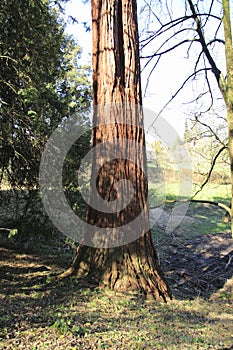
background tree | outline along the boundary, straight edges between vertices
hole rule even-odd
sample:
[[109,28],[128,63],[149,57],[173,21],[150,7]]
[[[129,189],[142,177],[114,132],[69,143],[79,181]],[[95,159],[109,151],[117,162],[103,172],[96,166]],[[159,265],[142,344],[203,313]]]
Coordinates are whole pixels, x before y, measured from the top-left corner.
[[[145,66],[152,64],[151,73],[158,65],[163,55],[171,53],[175,49],[183,47],[186,52],[186,57],[195,60],[193,71],[185,80],[177,91],[175,91],[169,102],[173,101],[176,96],[183,91],[185,86],[190,82],[196,85],[195,91],[197,95],[191,100],[195,105],[194,119],[205,127],[205,135],[212,133],[215,137],[219,145],[213,158],[214,164],[216,163],[216,159],[227,147],[228,151],[231,174],[231,182],[233,186],[232,167],[232,149],[233,139],[232,134],[233,116],[232,103],[232,75],[233,55],[231,26],[230,1],[226,0],[218,1],[213,0],[204,2],[188,0],[185,0],[180,3],[180,7],[173,8],[174,3],[165,2],[163,10],[167,9],[166,16],[157,16],[155,11],[152,11],[154,5],[158,6],[158,2],[152,2],[148,5],[150,14],[153,18],[153,24],[148,24],[149,28],[146,35],[142,41],[142,47],[144,50],[152,46],[154,39],[161,42],[154,51],[148,54],[142,55],[146,61]],[[219,137],[217,133],[207,124],[203,120],[203,115],[213,110],[222,112],[218,123],[220,127],[225,117],[225,113],[222,107],[222,101],[224,101],[226,112],[225,126],[228,128],[227,137]],[[207,183],[213,169],[212,165],[206,179],[205,184]],[[232,209],[223,205],[232,217]],[[224,50],[221,49],[224,44]],[[201,81],[200,77],[204,77]],[[220,112],[215,114],[220,115]],[[223,63],[225,61],[225,68]]]
[[[103,142],[110,142],[112,150],[121,149],[134,158],[136,152],[136,162],[134,163],[121,158],[116,158],[104,163],[104,159],[108,159],[108,149],[101,159],[93,157],[92,174],[98,169],[98,177],[93,179],[103,200],[112,201],[118,197],[117,183],[122,179],[126,179],[131,182],[134,190],[134,197],[127,207],[112,214],[99,212],[89,207],[87,211],[87,221],[91,224],[96,226],[96,233],[92,240],[103,240],[107,238],[98,235],[98,227],[103,228],[107,227],[118,228],[135,219],[141,211],[145,210],[144,222],[149,224],[149,218],[146,200],[147,194],[147,183],[145,174],[142,169],[146,159],[144,148],[145,142],[141,105],[142,101],[141,92],[138,29],[136,0],[106,0],[102,1],[92,0],[93,65],[93,103],[101,108],[94,113],[94,125],[92,137],[94,147]],[[114,248],[95,248],[79,244],[76,257],[71,267],[63,276],[74,272],[80,277],[84,277],[96,285],[108,287],[115,290],[132,291],[140,291],[147,295],[152,295],[157,299],[167,300],[171,295],[158,262],[157,254],[153,245],[150,229],[147,233],[142,228],[141,237],[131,243]],[[125,147],[123,139],[136,141],[137,145],[137,150],[129,144]],[[103,105],[110,105],[109,114],[103,113]],[[108,246],[107,240],[104,246]]]
[[[0,4],[0,25],[2,29],[0,33],[0,164],[0,179],[2,188],[7,189],[12,188],[17,190],[14,194],[20,194],[29,199],[21,214],[26,222],[25,211],[29,206],[33,208],[32,198],[37,194],[40,157],[47,139],[62,120],[81,108],[90,105],[90,88],[89,77],[90,71],[89,67],[81,67],[78,60],[81,53],[80,49],[73,37],[65,35],[65,23],[62,16],[61,7],[54,6],[48,0],[20,0],[16,2],[12,0],[2,0]],[[74,145],[72,150],[76,149],[76,158],[72,160],[73,169],[78,165],[90,143],[90,132],[82,137],[82,147]],[[70,176],[71,160],[67,159],[64,177],[66,188],[68,185]],[[88,123],[84,117],[79,123]],[[1,192],[2,197],[7,192]]]

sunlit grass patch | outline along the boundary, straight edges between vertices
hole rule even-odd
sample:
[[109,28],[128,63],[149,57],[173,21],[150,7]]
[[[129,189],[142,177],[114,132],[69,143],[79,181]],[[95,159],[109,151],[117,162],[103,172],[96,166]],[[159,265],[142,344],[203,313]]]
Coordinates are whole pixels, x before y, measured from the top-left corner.
[[[149,186],[149,196],[155,201],[158,197],[157,202],[168,199],[169,200],[173,200],[188,199],[192,197],[196,192],[199,188],[197,186],[193,186],[192,192],[190,192],[191,187],[190,184],[183,184],[178,182],[176,183],[149,183],[148,188]],[[202,200],[216,201],[220,201],[228,203],[231,196],[231,184],[218,184],[208,183],[195,197],[195,199]]]

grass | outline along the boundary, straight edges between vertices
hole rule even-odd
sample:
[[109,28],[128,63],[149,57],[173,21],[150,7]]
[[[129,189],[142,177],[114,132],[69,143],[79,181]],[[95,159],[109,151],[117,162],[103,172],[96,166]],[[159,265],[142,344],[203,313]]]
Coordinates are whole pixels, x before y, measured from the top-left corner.
[[231,196],[231,185],[229,184],[211,184],[213,183],[205,185],[201,192],[199,192],[195,198],[195,199],[208,200],[223,202],[224,202],[227,204],[229,204]]
[[[220,350],[233,349],[233,321],[232,308],[233,294],[226,294],[225,290],[219,289],[215,297],[205,298],[197,297],[192,300],[188,297],[193,291],[187,291],[182,298],[175,299],[167,304],[148,301],[135,294],[116,293],[108,290],[92,290],[86,287],[74,278],[70,278],[58,282],[53,278],[68,265],[72,257],[72,252],[59,246],[55,253],[56,242],[48,242],[44,243],[34,247],[34,252],[28,253],[11,249],[2,249],[0,256],[0,273],[2,280],[0,287],[0,349],[11,350],[25,349],[32,350],[75,350],[102,349],[159,350],[216,349]],[[229,227],[221,221],[224,212],[215,206],[191,203],[186,214],[196,220],[190,225],[180,225],[177,229],[180,234],[180,239],[197,235],[228,231]],[[215,186],[211,184],[199,195],[199,199],[228,201],[229,186]],[[174,198],[178,186],[169,185],[169,198]],[[172,210],[172,203],[166,203],[165,208],[168,212]],[[164,236],[164,230],[160,229],[155,233]],[[157,188],[153,187],[150,194]]]
[[[153,183],[149,183],[149,195],[154,201],[157,196],[161,201],[168,199],[174,200],[178,200],[184,198],[189,198],[197,191],[198,187],[193,186],[191,194],[190,189],[189,183],[188,185],[181,185],[178,183],[169,183],[165,184],[161,183],[157,184]],[[203,200],[218,201],[224,202],[228,204],[231,197],[231,184],[218,184],[208,183],[195,197],[195,199]]]
[[[229,349],[233,342],[232,331],[233,319],[231,306],[220,302],[210,302],[198,298],[192,301],[188,300],[175,300],[166,305],[162,303],[148,302],[132,294],[121,294],[108,291],[92,291],[88,289],[82,290],[75,280],[70,280],[57,285],[57,291],[41,292],[35,294],[31,292],[10,294],[5,299],[9,306],[7,315],[1,317],[1,321],[7,325],[1,332],[2,340],[0,349],[65,349],[69,350],[80,349],[170,349]],[[15,313],[15,318],[12,317],[11,312]],[[22,314],[18,314],[20,307]]]
[[[230,231],[230,223],[223,222],[223,218],[226,213],[224,209],[214,205],[202,203],[190,203],[186,214],[187,215],[195,219],[192,224],[186,227],[185,230],[188,237],[196,232],[200,233],[200,226],[202,234],[209,234],[227,231]],[[164,208],[167,212],[172,212],[175,203],[169,203],[169,200],[174,200],[185,199],[179,196],[179,186],[176,182],[175,184],[168,184],[166,189],[168,193],[163,192],[161,195],[161,188],[165,192],[165,188],[161,185],[149,184],[149,194],[150,206],[158,206],[165,203]],[[225,185],[207,184],[201,192],[199,192],[195,199],[200,200],[204,200],[223,203],[229,206],[231,189],[231,185]],[[161,230],[158,228],[157,230],[160,235]],[[156,194],[160,192],[160,197]],[[182,222],[181,227],[182,229]]]

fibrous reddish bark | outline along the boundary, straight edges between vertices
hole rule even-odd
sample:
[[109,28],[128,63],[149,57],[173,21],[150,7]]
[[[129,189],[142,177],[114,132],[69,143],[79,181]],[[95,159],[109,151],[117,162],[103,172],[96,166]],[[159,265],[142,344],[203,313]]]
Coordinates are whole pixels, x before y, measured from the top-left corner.
[[[145,294],[151,294],[158,300],[166,300],[171,298],[171,292],[165,280],[164,275],[158,263],[157,255],[152,241],[151,232],[149,228],[149,215],[147,203],[147,191],[145,137],[143,128],[142,99],[141,94],[139,48],[136,0],[92,0],[93,61],[93,105],[99,107],[94,111],[92,140],[94,148],[100,143],[108,142],[111,151],[106,148],[104,154],[93,157],[92,183],[96,183],[99,194],[106,202],[113,202],[119,195],[117,184],[122,179],[129,180],[124,184],[126,192],[129,181],[133,190],[133,198],[125,208],[116,208],[115,213],[104,213],[94,209],[90,206],[87,211],[87,222],[96,226],[95,248],[80,244],[74,261],[68,273],[76,273],[80,277],[85,277],[98,286],[105,286],[115,290],[126,291],[139,291]],[[108,248],[108,238],[98,235],[98,227],[102,228],[111,227],[124,229],[124,225],[133,221],[143,209],[144,215],[141,236],[137,239],[127,244]],[[119,149],[128,156],[124,158],[117,156]],[[108,157],[114,149],[117,155],[108,161]],[[98,248],[98,241],[107,240],[102,248]],[[106,113],[106,106],[109,106],[109,113]],[[135,143],[137,147],[133,147],[131,141]]]

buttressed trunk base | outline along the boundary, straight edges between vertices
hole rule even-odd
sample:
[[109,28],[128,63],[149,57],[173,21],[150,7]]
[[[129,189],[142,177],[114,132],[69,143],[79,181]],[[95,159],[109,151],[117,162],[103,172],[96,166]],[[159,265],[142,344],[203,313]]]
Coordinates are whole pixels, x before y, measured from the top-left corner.
[[152,296],[159,301],[167,301],[172,298],[172,294],[165,280],[164,275],[159,265],[155,249],[151,240],[151,234],[149,233],[134,242],[121,247],[106,249],[100,249],[79,245],[76,257],[72,265],[69,270],[69,274],[76,274],[78,278],[83,278],[92,285],[102,288],[106,287],[116,291],[128,292],[127,291],[137,292],[147,297]]

